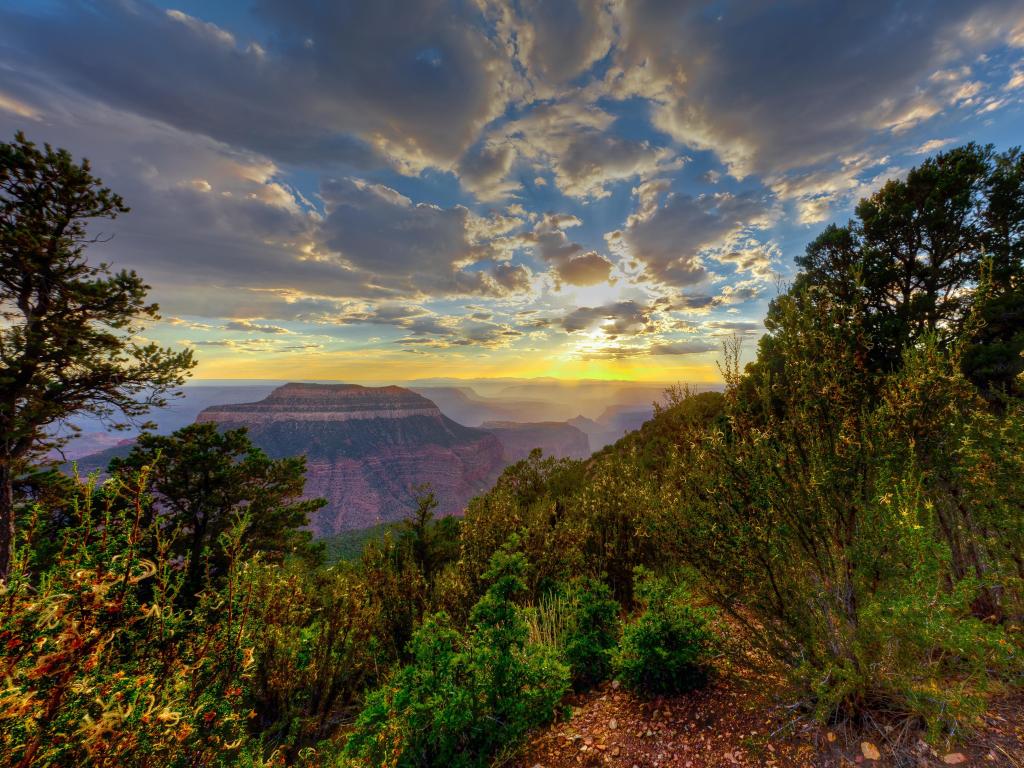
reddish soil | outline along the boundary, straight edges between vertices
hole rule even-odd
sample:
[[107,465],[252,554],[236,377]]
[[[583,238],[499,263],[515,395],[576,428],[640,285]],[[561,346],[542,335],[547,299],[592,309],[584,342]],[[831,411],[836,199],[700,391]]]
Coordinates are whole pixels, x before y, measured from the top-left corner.
[[720,678],[707,689],[680,696],[644,700],[612,683],[574,699],[571,717],[540,732],[514,763],[519,768],[576,768],[580,766],[621,766],[625,768],[687,768],[759,766],[773,767],[891,766],[895,768],[956,765],[1024,767],[1024,693],[994,699],[979,731],[963,743],[936,751],[907,729],[876,729],[871,733],[857,733],[850,727],[829,729],[773,699],[772,691],[779,691],[779,681],[766,678],[751,680],[730,676]]

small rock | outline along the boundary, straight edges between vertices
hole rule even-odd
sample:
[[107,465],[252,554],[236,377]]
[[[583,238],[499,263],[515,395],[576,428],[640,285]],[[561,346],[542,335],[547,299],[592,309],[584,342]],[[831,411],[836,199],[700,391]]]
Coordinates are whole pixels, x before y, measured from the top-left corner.
[[876,761],[880,759],[881,755],[877,747],[872,743],[864,740],[861,744],[861,751],[864,758],[870,760]]
[[614,717],[609,721],[608,726],[610,730],[616,730],[618,726],[617,721]]
[[942,758],[943,763],[950,765],[955,765],[967,762],[967,758],[964,754],[957,752],[944,755]]
[[616,745],[612,749],[610,753],[612,757],[617,757],[621,754],[621,750],[620,746]]

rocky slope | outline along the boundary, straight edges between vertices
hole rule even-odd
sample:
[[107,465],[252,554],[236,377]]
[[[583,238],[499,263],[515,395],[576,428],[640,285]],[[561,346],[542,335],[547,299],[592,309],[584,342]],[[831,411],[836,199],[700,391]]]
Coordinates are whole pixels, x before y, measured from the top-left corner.
[[972,731],[955,734],[959,744],[928,746],[915,723],[896,719],[893,724],[872,722],[859,729],[848,723],[833,729],[795,711],[784,681],[765,671],[744,669],[743,676],[730,671],[717,675],[709,688],[671,697],[642,698],[621,688],[615,681],[571,698],[572,716],[533,734],[530,742],[511,764],[515,768],[597,768],[601,766],[657,768],[882,768],[908,766],[935,768],[951,765],[1020,767],[1019,757],[1024,751],[1024,703],[1019,692],[996,695]]
[[469,498],[490,486],[504,464],[502,443],[491,433],[463,426],[444,416],[433,402],[411,391],[395,386],[374,388],[351,385],[288,384],[278,388],[260,402],[213,406],[201,412],[196,421],[214,421],[224,428],[246,427],[253,442],[274,458],[302,454],[307,457],[307,495],[327,498],[329,502],[311,521],[316,535],[323,536],[403,518],[414,506],[414,487],[429,482],[439,500],[439,515],[460,514]]
[[576,427],[564,422],[546,422],[524,423],[505,421],[486,421],[480,427],[497,436],[504,448],[504,459],[510,463],[526,458],[534,448],[540,448],[545,455],[566,458],[580,459],[589,457],[591,451],[588,436]]

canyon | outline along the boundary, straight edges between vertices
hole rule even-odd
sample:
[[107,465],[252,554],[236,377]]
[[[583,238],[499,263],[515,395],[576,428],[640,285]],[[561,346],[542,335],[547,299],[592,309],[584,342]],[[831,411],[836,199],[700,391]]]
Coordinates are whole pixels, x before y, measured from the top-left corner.
[[[471,498],[489,488],[506,466],[527,457],[536,447],[548,456],[581,459],[621,436],[624,430],[649,418],[651,408],[640,405],[650,392],[618,390],[612,403],[602,406],[596,392],[583,387],[570,389],[545,382],[527,387],[516,382],[487,383],[487,395],[467,386],[436,381],[407,387],[325,383],[262,383],[186,386],[184,396],[152,414],[158,432],[167,434],[191,422],[215,422],[223,429],[246,428],[253,443],[273,458],[303,454],[307,462],[306,496],[327,498],[327,505],[314,515],[310,527],[316,536],[325,537],[404,519],[414,507],[418,490],[429,483],[438,501],[437,515],[460,515]],[[134,441],[123,434],[90,431],[93,425],[82,423],[83,435],[65,451],[64,459],[77,461],[79,472],[103,471],[112,457],[126,455]],[[582,407],[593,416],[570,418],[573,407]]]

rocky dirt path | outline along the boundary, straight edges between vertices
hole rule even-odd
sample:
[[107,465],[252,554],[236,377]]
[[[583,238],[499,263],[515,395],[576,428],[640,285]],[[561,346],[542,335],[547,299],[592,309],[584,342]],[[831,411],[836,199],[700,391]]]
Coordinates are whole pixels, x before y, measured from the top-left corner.
[[[643,700],[611,683],[574,699],[572,717],[539,733],[515,763],[517,768],[568,768],[608,766],[627,768],[688,768],[764,766],[768,768],[855,766],[870,768],[885,766],[922,768],[947,765],[1024,767],[1024,696],[1007,697],[994,701],[981,731],[971,742],[948,751],[934,751],[914,734],[877,731],[875,737],[852,733],[849,729],[829,730],[770,700],[768,691],[779,689],[769,680],[720,679],[708,689],[677,697]],[[899,737],[903,743],[898,758],[893,756],[888,745]]]

